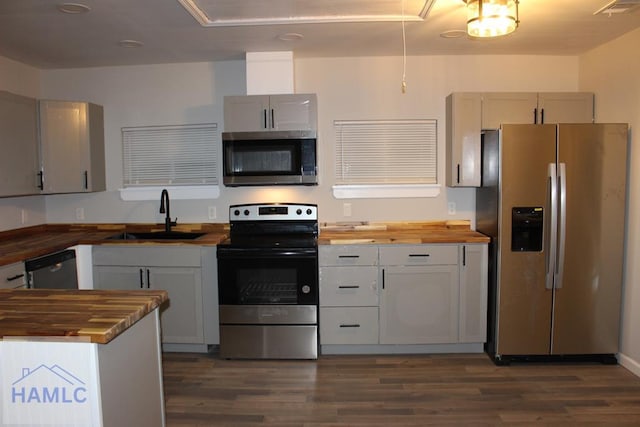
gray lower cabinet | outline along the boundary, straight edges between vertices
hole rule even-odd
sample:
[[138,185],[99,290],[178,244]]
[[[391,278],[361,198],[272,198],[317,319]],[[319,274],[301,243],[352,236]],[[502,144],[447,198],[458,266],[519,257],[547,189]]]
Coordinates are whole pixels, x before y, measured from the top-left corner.
[[[94,289],[160,289],[168,291],[170,301],[168,305],[161,309],[162,343],[189,344],[206,344],[205,310],[209,305],[203,295],[210,293],[203,286],[202,251],[207,249],[196,246],[119,246],[94,246],[93,253],[93,269]],[[211,261],[215,263],[215,253]]]
[[380,248],[380,267],[382,271],[382,287],[380,295],[380,344],[437,344],[458,342],[458,296],[459,288],[458,245],[389,245]]
[[0,266],[0,289],[12,289],[21,288],[25,287],[26,282],[25,277],[25,270],[24,263],[19,262],[7,265]]
[[319,253],[320,316],[320,344],[377,344],[379,332],[378,327],[378,247],[373,245],[340,245],[338,246],[320,246]]
[[368,351],[425,351],[446,349],[442,351],[481,351],[486,338],[487,292],[487,244],[392,244],[388,245],[341,245],[319,246],[320,310],[320,344],[342,353],[350,344],[355,352]]

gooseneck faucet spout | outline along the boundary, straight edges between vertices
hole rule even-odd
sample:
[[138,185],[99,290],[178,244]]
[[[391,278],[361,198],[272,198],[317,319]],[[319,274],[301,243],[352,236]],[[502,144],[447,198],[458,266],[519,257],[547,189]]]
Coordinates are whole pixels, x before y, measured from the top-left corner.
[[177,225],[177,217],[175,221],[171,221],[170,210],[170,205],[169,194],[167,190],[163,189],[161,193],[161,196],[159,213],[166,213],[165,220],[165,232],[170,232],[172,226]]

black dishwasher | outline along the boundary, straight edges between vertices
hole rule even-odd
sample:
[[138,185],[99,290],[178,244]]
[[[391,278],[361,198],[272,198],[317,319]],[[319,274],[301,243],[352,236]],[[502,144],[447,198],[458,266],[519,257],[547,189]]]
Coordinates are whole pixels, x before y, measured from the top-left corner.
[[34,289],[78,289],[77,271],[76,264],[76,255],[74,250],[70,249],[25,261],[25,271],[27,275],[27,288]]

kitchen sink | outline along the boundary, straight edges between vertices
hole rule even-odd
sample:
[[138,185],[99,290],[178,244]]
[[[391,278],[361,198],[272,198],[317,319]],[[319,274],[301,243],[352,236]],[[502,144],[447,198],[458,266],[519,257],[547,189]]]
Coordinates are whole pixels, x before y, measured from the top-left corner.
[[164,231],[157,231],[155,232],[123,232],[107,238],[109,240],[193,240],[204,235],[205,233],[188,232],[172,231],[168,232]]

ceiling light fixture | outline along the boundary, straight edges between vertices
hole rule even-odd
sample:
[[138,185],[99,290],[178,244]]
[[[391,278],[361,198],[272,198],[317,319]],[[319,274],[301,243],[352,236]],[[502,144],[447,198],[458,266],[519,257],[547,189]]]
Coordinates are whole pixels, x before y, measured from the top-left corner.
[[464,0],[467,6],[467,33],[472,37],[484,38],[501,36],[511,33],[516,30],[519,24],[518,9],[519,0]]

